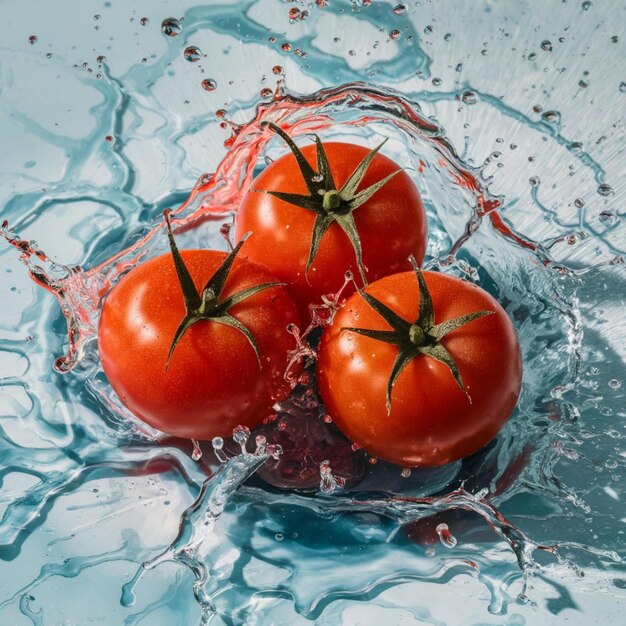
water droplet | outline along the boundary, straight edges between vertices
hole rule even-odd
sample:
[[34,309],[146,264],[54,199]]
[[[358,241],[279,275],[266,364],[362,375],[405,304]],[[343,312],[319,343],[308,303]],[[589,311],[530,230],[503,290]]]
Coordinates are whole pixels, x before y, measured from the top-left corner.
[[456,73],[457,72],[461,72],[463,69],[463,65],[462,63],[458,63],[455,68]]
[[545,51],[552,51],[552,45],[550,41],[548,40],[543,40],[540,45],[541,49]]
[[626,93],[626,82],[621,82],[619,86],[619,88],[620,92],[625,93]]
[[389,32],[389,36],[393,41],[397,41],[400,37],[401,36],[401,32],[397,29],[393,29],[393,30]]
[[217,82],[213,79],[204,79],[201,84],[202,88],[207,91],[214,91],[217,87]]
[[533,53],[528,54],[528,55],[527,59],[531,61],[535,59],[537,55],[533,51]]
[[587,88],[589,84],[588,82],[581,79],[578,83],[578,86],[582,88]]
[[447,41],[451,40],[453,36],[452,33],[445,33],[444,36],[444,40]]
[[52,59],[52,53],[48,52],[47,54],[46,52],[46,58],[50,59],[51,57]]
[[268,88],[262,88],[260,92],[260,96],[263,98],[267,98],[272,97],[273,93],[272,89]]
[[621,383],[619,380],[615,379],[610,379],[612,380],[609,380],[608,384],[610,388],[615,390],[620,388],[621,387]]
[[105,138],[106,141],[109,142],[113,142],[114,139],[113,136],[109,135],[108,134]]
[[292,46],[291,45],[289,42],[282,44],[281,48],[282,50],[287,52],[291,51]]
[[192,460],[197,461],[201,459],[203,453],[202,452],[200,445],[198,441],[192,439],[193,447],[192,455],[191,456]]
[[284,69],[283,67],[279,65],[275,65],[272,69],[272,71],[275,75],[279,75],[284,74]]
[[282,533],[276,533],[275,536],[275,540],[280,542],[284,540],[284,534]]
[[169,37],[174,37],[180,34],[182,30],[182,26],[179,20],[175,18],[167,18],[162,21],[161,27],[161,32],[165,35]]
[[269,37],[268,41],[273,44],[274,43],[276,42],[276,38],[272,36],[270,37]]
[[324,414],[323,421],[326,423],[332,423],[332,418],[330,415],[326,414],[325,416]]
[[148,17],[144,17],[140,18],[140,23],[143,27],[144,26],[148,25],[150,21]]
[[587,11],[593,6],[591,1],[584,1],[581,6],[584,11]]
[[440,86],[442,83],[442,79],[437,77],[434,77],[432,80],[432,84],[435,86]]
[[98,64],[101,64],[105,62],[106,61],[106,57],[103,55],[99,55],[96,60]]
[[34,44],[38,41],[38,37],[36,35],[32,35],[28,37],[28,40],[29,44],[33,45]]
[[578,208],[581,208],[585,206],[585,204],[584,200],[580,198],[576,198],[574,201],[574,205]]
[[292,23],[300,19],[301,19],[301,13],[300,9],[294,7],[290,9],[288,14],[289,18],[289,19]]
[[478,101],[478,97],[476,93],[472,91],[468,90],[462,93],[462,101],[466,104],[474,104]]
[[484,56],[486,56],[488,54],[488,50],[486,49],[482,49],[481,51],[481,55]]
[[404,478],[406,478],[410,477],[411,473],[411,468],[406,467],[404,468],[403,468],[401,472],[401,476]]
[[196,62],[200,60],[202,56],[202,52],[198,47],[194,46],[188,46],[184,51],[184,58],[188,61],[192,62]]
[[600,185],[599,185],[597,189],[597,193],[602,196],[605,197],[612,195],[614,192],[613,188],[608,184],[604,183]]
[[425,556],[430,557],[434,557],[436,553],[435,549],[431,547],[429,547],[425,549]]
[[356,52],[352,49],[351,48],[348,52],[349,56],[355,56],[356,54]]
[[540,183],[540,178],[537,176],[532,176],[529,180],[530,185],[533,187],[537,187]]
[[436,526],[436,531],[442,544],[449,548],[454,548],[457,544],[457,540],[450,532],[447,524],[443,523]]
[[215,437],[212,441],[212,445],[216,456],[221,463],[224,463],[228,461],[228,457],[226,455],[223,450],[224,442],[223,438],[219,437]]
[[97,21],[101,19],[101,15],[99,14],[95,14],[93,17],[93,19]]
[[407,7],[403,4],[397,4],[397,5],[393,7],[393,12],[397,15],[405,15],[407,12]]
[[618,43],[619,39],[619,36],[617,35],[613,35],[611,38],[611,42],[614,43]]
[[424,31],[423,31],[425,34],[429,34],[433,32],[434,31],[434,27],[431,25],[427,25],[424,29]]

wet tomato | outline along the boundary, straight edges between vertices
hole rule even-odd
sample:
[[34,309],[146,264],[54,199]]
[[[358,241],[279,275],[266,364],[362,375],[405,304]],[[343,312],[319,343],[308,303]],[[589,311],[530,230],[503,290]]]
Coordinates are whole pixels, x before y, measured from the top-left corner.
[[483,447],[497,434],[514,409],[520,390],[522,374],[519,346],[513,325],[499,303],[481,288],[455,277],[433,272],[421,273],[414,263],[414,271],[386,277],[369,285],[365,290],[350,297],[323,336],[320,344],[317,376],[320,392],[330,415],[342,432],[374,456],[405,466],[437,466],[468,456]]
[[254,181],[244,197],[236,217],[236,240],[250,230],[254,233],[242,251],[250,260],[264,265],[276,276],[287,284],[304,321],[309,319],[309,303],[319,304],[323,295],[336,293],[343,285],[345,272],[350,270],[362,285],[364,277],[369,281],[410,268],[407,259],[411,254],[421,263],[427,244],[427,222],[420,195],[409,175],[390,159],[379,152],[354,144],[333,142],[323,143],[316,137],[316,143],[299,149],[281,129],[271,126],[290,146],[291,152],[271,163]]
[[188,250],[178,253],[170,230],[172,253],[157,257],[134,268],[113,288],[104,302],[99,325],[98,344],[104,372],[121,400],[135,415],[155,428],[175,436],[203,440],[230,435],[235,426],[242,424],[251,428],[259,424],[277,400],[285,399],[290,390],[284,376],[294,338],[285,330],[289,324],[300,322],[297,311],[285,287],[276,282],[265,268],[236,257],[239,248],[230,254],[208,250]]

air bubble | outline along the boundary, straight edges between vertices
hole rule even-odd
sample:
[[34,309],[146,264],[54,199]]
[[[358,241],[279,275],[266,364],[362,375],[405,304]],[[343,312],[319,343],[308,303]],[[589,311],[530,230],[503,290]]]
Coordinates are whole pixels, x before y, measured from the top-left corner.
[[536,187],[539,186],[540,182],[540,178],[537,176],[532,176],[529,180],[529,182],[532,187]]
[[436,527],[436,532],[440,540],[443,545],[449,548],[454,548],[457,544],[457,539],[450,533],[449,528],[444,522]]
[[604,183],[600,185],[599,185],[597,189],[597,193],[602,196],[605,197],[612,195],[614,192],[613,188],[608,184]]
[[619,86],[619,88],[620,92],[625,93],[626,93],[626,82],[621,82]]
[[286,52],[292,51],[291,50],[291,44],[287,43],[283,43],[285,44],[282,44],[281,49]]
[[193,446],[193,450],[191,456],[192,460],[197,461],[201,459],[202,455],[202,450],[198,441],[192,439]]
[[407,7],[403,4],[397,4],[397,5],[393,7],[393,12],[397,15],[405,15],[407,12]]
[[272,89],[268,88],[262,88],[260,92],[260,96],[263,98],[267,98],[272,97],[273,93]]
[[200,60],[202,56],[201,50],[196,46],[188,46],[184,51],[184,57],[187,61],[192,62],[196,62]]
[[204,79],[201,84],[202,88],[207,91],[214,91],[217,87],[217,82],[213,79]]
[[444,40],[447,41],[451,40],[453,36],[452,33],[447,33],[445,34],[444,35]]
[[442,79],[440,78],[436,77],[432,79],[432,84],[435,86],[440,86],[442,83]]
[[429,34],[433,32],[434,31],[434,27],[431,25],[427,25],[424,29],[424,31],[423,31],[425,34]]
[[561,117],[559,112],[551,110],[543,113],[541,118],[546,122],[550,124],[556,124],[560,123]]
[[404,468],[403,468],[401,472],[401,476],[404,478],[406,478],[410,477],[411,473],[411,469],[406,467]]
[[400,30],[396,29],[393,29],[393,30],[389,32],[389,36],[393,41],[397,41],[400,38],[401,34]]
[[552,45],[550,41],[548,40],[543,40],[540,45],[541,49],[545,51],[552,51]]
[[469,90],[464,92],[463,91],[462,98],[463,103],[468,104],[474,104],[478,101],[478,97],[476,93],[472,91]]
[[603,211],[599,214],[599,218],[601,222],[610,226],[615,225],[619,220],[616,214],[610,211],[606,210],[607,211]]
[[621,383],[619,380],[615,379],[610,379],[612,380],[609,380],[608,384],[610,388],[615,390],[620,388],[621,387]]
[[36,35],[32,35],[28,37],[28,40],[29,44],[33,45],[34,44],[38,41],[38,37]]
[[582,3],[581,8],[585,11],[587,11],[593,6],[591,1],[586,1]]
[[175,18],[166,18],[161,25],[161,32],[165,35],[169,37],[174,37],[180,34],[182,30],[182,26],[179,20]]
[[145,26],[149,24],[150,22],[149,18],[147,17],[141,17],[139,21],[142,26]]
[[282,66],[278,65],[276,65],[272,68],[272,72],[276,75],[280,75],[284,74],[284,70]]
[[580,198],[576,198],[574,201],[574,205],[578,208],[582,208],[586,205],[585,204],[584,200]]

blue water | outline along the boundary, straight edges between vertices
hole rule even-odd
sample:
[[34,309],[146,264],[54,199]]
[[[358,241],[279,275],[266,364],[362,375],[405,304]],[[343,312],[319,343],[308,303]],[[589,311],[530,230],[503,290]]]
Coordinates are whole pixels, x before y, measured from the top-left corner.
[[[9,221],[2,234],[24,248],[0,245],[0,623],[5,624],[380,624],[618,624],[626,593],[624,558],[624,335],[623,114],[624,4],[611,2],[405,3],[331,1],[322,9],[317,3],[265,1],[197,5],[191,2],[50,3],[9,1],[2,4],[5,32],[0,50],[0,120],[5,146],[0,159],[0,219]],[[176,216],[191,228],[180,234],[181,245],[226,245],[219,228],[250,176],[284,148],[258,129],[262,118],[293,123],[298,130],[370,143],[388,135],[387,153],[405,166],[424,195],[431,227],[427,266],[475,280],[500,299],[517,327],[524,360],[524,385],[517,410],[495,442],[473,458],[436,470],[411,471],[367,461],[343,490],[327,477],[321,489],[299,493],[272,488],[259,478],[276,472],[276,462],[249,440],[246,454],[231,445],[222,464],[206,444],[197,460],[190,442],[163,440],[123,412],[102,375],[94,343],[99,298],[127,265],[166,249],[159,216],[164,208],[179,209],[202,174],[197,194]],[[165,18],[179,19],[177,36],[161,32]],[[307,409],[281,416],[292,429]],[[38,245],[47,257],[31,254]]]

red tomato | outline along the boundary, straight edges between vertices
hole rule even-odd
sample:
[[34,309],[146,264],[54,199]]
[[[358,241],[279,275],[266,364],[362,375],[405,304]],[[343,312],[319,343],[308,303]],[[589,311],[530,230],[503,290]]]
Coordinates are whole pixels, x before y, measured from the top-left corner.
[[[172,255],[165,254],[136,267],[116,285],[105,300],[99,324],[98,346],[105,374],[124,405],[145,422],[160,430],[175,436],[202,440],[220,436],[230,436],[234,427],[240,424],[255,428],[271,410],[272,405],[288,395],[290,387],[284,380],[289,350],[293,348],[293,338],[285,329],[291,323],[300,323],[294,303],[283,285],[269,287],[232,306],[228,312],[247,327],[257,343],[260,361],[247,337],[236,328],[208,320],[199,321],[187,329],[174,349],[167,369],[168,354],[177,329],[187,313]],[[224,252],[204,250],[187,250],[180,253],[199,294],[227,256]],[[223,298],[253,286],[276,281],[265,268],[236,258],[223,288]]]
[[[274,191],[291,194],[308,194],[307,184],[293,154],[288,153],[272,163],[257,177],[244,197],[236,217],[236,241],[249,231],[255,234],[245,243],[242,253],[251,260],[265,266],[281,281],[286,282],[304,321],[310,319],[308,304],[321,302],[322,295],[336,293],[343,285],[345,272],[350,269],[359,282],[360,273],[353,244],[337,222],[333,222],[323,235],[315,258],[307,272],[306,268],[311,246],[316,213],[278,198],[262,191]],[[409,269],[407,258],[412,254],[420,263],[424,256],[427,242],[427,222],[421,198],[407,172],[400,171],[353,212],[354,221],[361,243],[363,263],[368,280],[375,280],[386,275]],[[345,143],[328,142],[323,144],[336,189],[341,189],[359,164],[371,151],[366,147]],[[363,190],[399,170],[399,166],[382,154],[376,153],[357,189]],[[311,167],[316,168],[316,145],[309,145],[300,149]],[[345,296],[355,289],[350,284]]]
[[[330,414],[343,433],[374,456],[405,466],[437,466],[468,456],[481,448],[497,434],[514,409],[520,390],[522,373],[520,352],[514,327],[502,308],[485,290],[458,278],[438,273],[424,272],[423,276],[431,297],[435,324],[480,311],[489,311],[493,313],[468,322],[445,335],[440,342],[455,362],[465,388],[466,394],[447,365],[431,356],[419,354],[407,362],[391,389],[389,414],[387,407],[387,391],[391,373],[399,353],[398,346],[344,328],[371,329],[390,332],[391,327],[359,292],[351,296],[322,336],[317,373],[320,392]],[[417,318],[420,295],[415,271],[386,277],[370,285],[365,291],[410,323]]]

